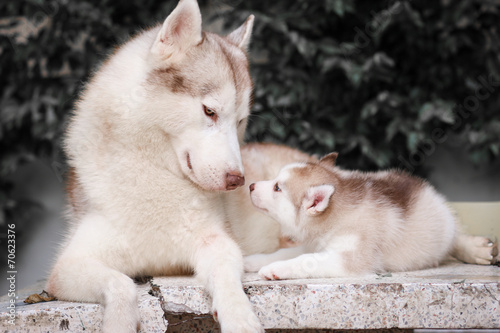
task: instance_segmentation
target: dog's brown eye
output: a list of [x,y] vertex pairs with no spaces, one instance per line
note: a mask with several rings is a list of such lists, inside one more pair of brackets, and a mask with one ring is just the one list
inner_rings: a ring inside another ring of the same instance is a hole
[[216,117],[216,112],[212,109],[204,105],[203,104],[203,109],[205,113],[208,117],[212,117],[210,118]]
[[277,192],[281,192],[281,190],[277,182],[274,186],[274,191]]

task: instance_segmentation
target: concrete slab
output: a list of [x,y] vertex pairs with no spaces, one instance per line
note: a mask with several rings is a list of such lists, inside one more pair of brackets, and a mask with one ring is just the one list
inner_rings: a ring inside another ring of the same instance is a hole
[[[260,320],[267,329],[324,329],[347,330],[435,328],[448,329],[483,328],[500,329],[500,267],[468,265],[451,262],[438,268],[419,271],[349,278],[274,281],[261,281],[257,274],[245,274],[244,287]],[[168,332],[213,331],[218,327],[210,315],[210,296],[194,277],[156,277],[149,283],[138,286],[143,332],[165,332],[168,324]],[[4,332],[92,332],[100,330],[102,323],[102,306],[94,304],[57,301],[27,305],[21,303],[27,295],[41,292],[43,285],[36,285],[18,293],[14,326],[9,325],[9,299],[5,296],[0,299],[0,326]],[[148,294],[153,289],[153,295]]]
[[[37,304],[25,304],[24,301],[28,295],[42,292],[45,284],[43,281],[28,288],[21,290],[17,293],[17,297],[16,301],[14,325],[10,324],[10,309],[8,308],[10,300],[7,295],[0,298],[0,332],[4,333],[9,332],[24,333],[33,332],[73,332],[77,333],[100,332],[102,328],[102,306],[98,304],[58,301],[35,303]],[[149,295],[150,286],[148,284],[138,285],[139,304],[142,331],[147,332],[161,333],[167,331],[167,322],[164,317],[159,298]]]

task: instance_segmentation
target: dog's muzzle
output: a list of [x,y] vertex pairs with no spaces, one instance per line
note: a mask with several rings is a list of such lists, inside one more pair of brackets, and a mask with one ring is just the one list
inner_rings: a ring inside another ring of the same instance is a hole
[[226,190],[233,190],[245,184],[245,177],[239,174],[235,174],[227,173],[226,176]]

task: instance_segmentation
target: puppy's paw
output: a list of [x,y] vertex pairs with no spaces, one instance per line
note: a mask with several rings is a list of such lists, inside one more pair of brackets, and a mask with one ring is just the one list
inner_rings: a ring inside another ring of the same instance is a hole
[[277,261],[261,268],[258,273],[263,279],[270,280],[280,280],[294,278],[293,269],[286,261]]
[[499,251],[498,248],[498,242],[496,239],[494,241],[487,237],[477,236],[473,236],[472,240],[471,238],[470,254],[476,264],[486,265],[495,264],[498,260]]
[[247,272],[257,272],[264,266],[269,263],[266,259],[267,255],[263,254],[254,254],[256,255],[252,255],[244,257],[244,270]]

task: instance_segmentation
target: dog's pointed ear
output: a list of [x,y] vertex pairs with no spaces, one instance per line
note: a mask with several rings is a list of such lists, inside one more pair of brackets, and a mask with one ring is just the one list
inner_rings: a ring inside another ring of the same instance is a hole
[[311,216],[316,216],[320,214],[325,211],[329,204],[331,197],[335,190],[333,185],[328,184],[326,185],[322,185],[311,187],[307,192],[303,200],[302,206],[306,211],[307,214]]
[[251,36],[254,20],[254,15],[250,15],[244,23],[238,28],[229,34],[227,38],[229,41],[245,51],[247,51],[250,42]]
[[338,154],[337,152],[333,152],[333,153],[328,154],[321,158],[319,162],[319,164],[325,166],[323,167],[327,167],[331,168],[334,167],[338,156]]
[[202,40],[202,22],[200,10],[196,0],[180,0],[176,7],[164,22],[160,30],[152,47],[151,52],[164,60],[169,58],[176,54],[184,52],[190,47],[199,44]]

